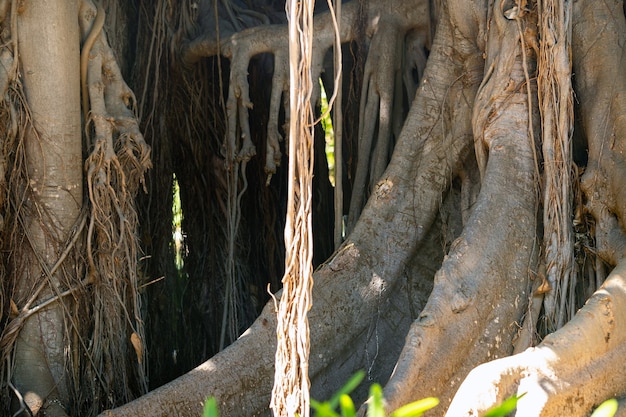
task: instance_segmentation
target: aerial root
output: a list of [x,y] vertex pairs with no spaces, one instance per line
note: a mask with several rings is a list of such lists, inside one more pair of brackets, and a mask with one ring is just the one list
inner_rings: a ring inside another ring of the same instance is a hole
[[[277,166],[280,166],[282,155],[280,148],[280,143],[283,139],[278,123],[280,108],[284,100],[288,100],[288,69],[287,60],[282,51],[277,51],[274,57],[274,71],[272,80],[272,84],[267,132],[266,155],[265,172],[267,176],[266,184],[269,185],[272,175],[276,173]],[[282,130],[287,131],[288,127],[286,125]],[[286,109],[288,103],[284,103]]]
[[[349,209],[348,230],[352,230],[370,193],[383,174],[388,165],[395,140],[398,136],[404,111],[402,107],[402,101],[405,91],[410,103],[414,97],[417,86],[413,73],[415,69],[419,78],[423,74],[425,63],[424,49],[426,45],[426,35],[421,31],[410,31],[405,40],[405,32],[396,21],[384,20],[378,23],[378,29],[373,36],[365,65],[359,112],[359,135],[356,170],[352,195]],[[402,56],[406,56],[406,62],[402,63]]]
[[[85,128],[90,152],[85,162],[87,189],[91,206],[87,231],[87,279],[95,302],[89,306],[94,319],[88,352],[90,366],[86,366],[86,374],[81,382],[89,387],[94,397],[104,402],[89,404],[95,408],[108,407],[128,401],[141,394],[147,389],[144,373],[143,348],[143,324],[139,317],[137,263],[139,249],[136,235],[137,217],[134,205],[135,195],[142,185],[145,190],[144,173],[151,167],[150,150],[139,130],[135,109],[135,97],[124,81],[113,53],[103,31],[95,37],[87,65],[85,81],[90,105],[89,112],[85,109]],[[81,8],[81,16],[94,15],[95,5],[85,0]],[[110,393],[106,381],[116,381],[118,388]],[[78,332],[85,338],[85,328]],[[90,25],[83,22],[83,30]]]

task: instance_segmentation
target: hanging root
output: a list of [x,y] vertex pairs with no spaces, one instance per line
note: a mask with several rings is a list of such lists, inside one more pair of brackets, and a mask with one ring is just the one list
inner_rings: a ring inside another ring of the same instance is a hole
[[[11,47],[15,47],[16,43],[6,42],[3,38],[2,43],[4,47],[0,48],[0,125],[5,126],[2,139],[0,139],[0,214],[0,230],[4,230],[7,198],[7,166],[8,160],[7,150],[11,148],[10,144],[15,141],[17,134],[17,121],[15,116],[17,112],[9,94],[10,85],[17,82],[16,63]],[[4,286],[0,286],[0,317],[4,317],[7,311],[11,309],[10,301],[4,298],[6,292]],[[6,22],[10,17],[9,13],[10,9],[10,2],[5,1],[0,3],[0,22]],[[5,360],[3,347],[0,344],[0,377],[4,376],[4,366]],[[0,320],[0,334],[3,334],[3,324]],[[4,277],[6,271],[0,270],[0,277]],[[3,342],[4,337],[0,337],[0,343]],[[0,383],[0,389],[4,384]],[[4,409],[0,408],[0,414]]]
[[290,180],[285,229],[285,242],[286,250],[285,273],[282,280],[283,291],[277,310],[277,342],[274,383],[270,406],[275,416],[290,416],[297,414],[306,417],[310,415],[310,391],[309,366],[310,340],[308,314],[312,304],[313,273],[312,216],[312,190],[314,155],[313,149],[314,125],[311,96],[320,76],[315,73],[312,53],[313,31],[313,1],[309,0],[305,2],[288,1],[287,6],[289,25],[289,60],[291,84],[290,89],[289,164],[289,176]]
[[545,312],[550,332],[559,328],[566,322],[566,313],[570,282],[576,279],[574,256],[574,239],[572,218],[573,182],[572,146],[571,142],[573,127],[573,91],[571,83],[571,64],[570,60],[572,12],[572,1],[539,0],[538,5],[539,24],[538,95],[542,118],[542,140],[544,164],[544,238],[546,278],[551,288],[545,295]]
[[[258,152],[251,140],[248,112],[253,106],[249,98],[248,68],[250,59],[258,54],[269,53],[274,55],[274,69],[268,119],[265,169],[269,182],[281,160],[281,142],[283,137],[279,123],[279,114],[283,105],[286,110],[289,105],[287,91],[289,80],[287,53],[288,49],[286,28],[280,24],[248,28],[218,42],[214,36],[209,36],[213,28],[205,28],[203,33],[185,45],[182,55],[183,62],[189,64],[197,61],[200,57],[221,54],[231,60],[228,96],[226,106],[228,125],[223,147],[227,165],[232,161],[247,161]],[[390,49],[392,55],[383,57],[385,62],[399,55],[399,49],[394,43],[411,30],[422,35],[412,37],[414,44],[416,39],[425,42],[429,28],[429,16],[427,3],[423,2],[422,7],[406,7],[395,4],[395,8],[402,9],[397,14],[404,17],[401,22],[377,22],[381,12],[378,7],[386,7],[377,4],[369,6],[371,19],[367,23],[366,33],[375,34],[379,24],[384,35],[378,37],[380,46],[377,50],[380,54]],[[390,130],[393,124],[394,95],[387,96],[385,91],[394,91],[395,80],[400,79],[399,69],[390,64],[377,64],[373,58],[370,65],[373,82],[372,90],[384,95],[380,110],[373,109],[368,113],[375,124],[379,117],[383,126],[378,147],[382,156],[375,164],[380,174],[389,159],[389,144]],[[335,40],[332,13],[317,16],[314,23],[315,43],[311,66],[312,78],[317,80],[321,74],[324,56]],[[351,42],[357,35],[354,23],[359,15],[358,1],[346,4],[341,16],[341,42]],[[316,82],[311,98],[314,105],[319,100],[320,90]],[[285,111],[287,127],[289,123],[289,113]],[[377,74],[380,65],[384,65],[381,74]],[[409,91],[414,91],[414,85]]]
[[390,158],[393,114],[401,113],[401,109],[394,109],[395,102],[394,97],[395,85],[399,70],[398,65],[402,45],[401,36],[405,34],[400,30],[400,25],[393,20],[389,21],[382,20],[378,24],[370,46],[370,50],[366,61],[359,114],[359,135],[356,171],[349,212],[349,231],[358,219],[364,203],[369,196],[369,192],[381,176]]
[[[10,202],[14,196],[9,194],[13,184],[25,184],[26,173],[24,163],[23,140],[22,123],[18,123],[18,118],[24,117],[27,113],[27,109],[21,107],[26,101],[24,97],[21,84],[18,80],[17,74],[12,72],[11,58],[8,62],[9,66],[2,66],[2,75],[0,117],[3,126],[10,126],[2,140],[0,150],[2,165],[0,172],[0,202],[3,214],[2,221],[3,248],[9,249],[17,239],[20,223],[18,219],[21,214],[19,209],[12,213]],[[0,272],[2,287],[0,291],[0,315],[3,319],[0,323],[0,374],[2,379],[0,383],[0,414],[9,415],[11,403],[11,392],[17,399],[20,409],[26,411],[26,403],[19,391],[11,382],[14,372],[13,360],[16,341],[27,317],[16,303],[15,285],[14,281],[3,263]],[[2,48],[2,58],[8,58],[6,49]],[[17,151],[12,159],[8,153],[12,151]],[[38,288],[35,292],[36,297],[42,288]],[[27,303],[25,307],[29,309],[32,305]],[[2,298],[6,294],[8,298]]]
[[[241,291],[236,263],[236,254],[241,214],[241,200],[247,188],[246,165],[257,153],[250,129],[249,112],[253,107],[249,93],[248,69],[251,59],[258,54],[269,53],[274,54],[274,65],[265,150],[265,162],[266,184],[270,183],[272,176],[281,162],[282,156],[281,146],[282,132],[279,126],[279,116],[282,106],[289,107],[287,89],[289,84],[288,59],[287,55],[288,45],[284,26],[269,26],[255,27],[238,32],[218,43],[212,35],[213,27],[207,25],[205,31],[189,44],[182,56],[183,62],[190,63],[197,61],[199,57],[220,54],[230,60],[230,75],[225,110],[227,122],[226,133],[222,146],[222,152],[227,180],[228,199],[225,209],[227,226],[228,252],[226,266],[225,305],[222,318],[222,327],[219,346],[223,348],[226,344],[227,328],[230,341],[235,340],[238,335],[238,319],[235,307],[237,294]],[[317,80],[321,71],[324,54],[333,41],[332,31],[326,30],[324,37],[327,48],[316,48],[312,60],[312,78]],[[216,10],[205,16],[198,16],[198,22],[214,22],[218,19]],[[314,96],[319,97],[319,88],[316,82]],[[311,100],[316,103],[317,97]],[[286,111],[288,126],[289,117]],[[237,21],[231,16],[231,21]]]
[[145,171],[151,167],[150,150],[139,130],[134,110],[135,97],[123,80],[118,66],[103,32],[98,29],[104,18],[102,9],[96,10],[91,1],[85,0],[81,8],[81,21],[83,32],[90,33],[83,45],[81,68],[84,72],[83,105],[90,103],[90,109],[84,108],[86,133],[90,139],[89,155],[85,163],[86,179],[90,205],[89,223],[87,230],[87,277],[93,302],[90,313],[95,319],[89,337],[92,341],[88,348],[89,363],[85,365],[85,379],[81,382],[88,386],[94,399],[93,408],[109,407],[126,402],[145,392],[147,388],[145,377],[145,339],[140,315],[137,271],[138,245],[136,234],[137,220],[134,204],[135,194],[143,184]]

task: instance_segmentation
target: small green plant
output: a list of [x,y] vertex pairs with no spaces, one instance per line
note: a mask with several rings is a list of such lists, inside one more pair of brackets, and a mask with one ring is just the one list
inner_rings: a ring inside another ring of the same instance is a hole
[[390,417],[413,417],[420,416],[426,411],[433,408],[439,404],[439,399],[432,397],[428,397],[423,399],[410,403],[401,407],[392,413]]
[[[319,417],[337,415],[334,411],[338,406],[351,408],[355,408],[349,395],[362,381],[365,375],[364,371],[357,371],[336,394],[335,393],[331,399],[323,403],[318,402],[314,400],[311,400],[311,408],[314,409]],[[341,405],[343,401],[343,406]]]
[[515,410],[518,400],[522,398],[526,393],[524,393],[518,396],[514,395],[506,399],[503,403],[498,406],[492,408],[492,409],[488,410],[484,417],[506,417],[510,413]]
[[[329,400],[322,403],[311,400],[311,408],[316,411],[316,417],[356,417],[356,410],[353,402],[349,395],[362,381],[365,375],[364,371],[359,371]],[[440,400],[430,397],[408,404],[394,411],[389,417],[419,417],[426,411],[438,405]],[[370,388],[370,401],[368,405],[367,417],[385,417],[383,392],[380,384],[373,384]],[[526,393],[515,395],[506,399],[502,404],[489,410],[483,417],[505,417],[515,410],[517,403]],[[618,402],[615,398],[604,401],[589,417],[614,417],[618,408]],[[217,403],[214,397],[210,397],[205,401],[202,417],[219,417]],[[341,413],[335,412],[338,406]]]
[[[361,382],[366,374],[362,371],[355,374],[330,400],[323,403],[311,400],[311,406],[316,412],[316,417],[356,417],[356,410],[352,400],[349,395]],[[435,398],[428,398],[405,405],[393,412],[389,417],[419,417],[426,411],[436,406],[440,402]],[[370,388],[370,398],[367,411],[367,417],[385,417],[383,392],[382,387],[378,384],[372,384]],[[336,410],[339,406],[340,415]]]
[[204,405],[202,417],[219,417],[219,416],[216,399],[213,397],[209,397],[206,401]]
[[[359,371],[349,379],[347,383],[328,401],[321,403],[311,399],[311,407],[316,413],[316,417],[356,417],[356,410],[353,402],[349,394],[360,385],[365,376],[364,371]],[[438,405],[439,400],[435,398],[427,398],[409,404],[402,407],[393,412],[389,417],[419,417],[426,411]],[[368,405],[367,417],[385,417],[383,393],[381,386],[378,384],[373,384],[370,388],[370,401]],[[214,397],[210,397],[205,401],[202,417],[219,417],[217,405],[216,401]],[[337,412],[338,407],[341,414]]]

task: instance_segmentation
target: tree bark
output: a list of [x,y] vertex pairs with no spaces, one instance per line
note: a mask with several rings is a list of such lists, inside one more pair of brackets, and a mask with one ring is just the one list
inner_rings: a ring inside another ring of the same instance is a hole
[[589,415],[591,411],[606,399],[623,396],[626,378],[619,364],[626,353],[626,284],[626,261],[617,265],[604,284],[570,322],[556,332],[551,334],[538,346],[519,354],[484,364],[474,369],[460,387],[446,415],[451,417],[478,415],[512,395],[524,395],[518,402],[516,415],[523,416]]
[[[63,281],[62,270],[50,276],[49,271],[59,258],[72,227],[77,222],[82,200],[82,161],[79,80],[79,54],[78,1],[22,2],[17,21],[20,65],[24,89],[30,112],[30,118],[24,139],[28,179],[23,209],[19,214],[23,221],[24,233],[20,247],[15,249],[15,270],[18,296],[15,302],[18,307],[24,307],[36,287],[45,286],[36,296],[35,305],[58,295]],[[69,397],[66,372],[66,339],[68,329],[60,302],[56,302],[27,318],[19,334],[14,351],[13,383],[34,415],[40,410],[51,416],[63,415]],[[15,401],[14,407],[20,407],[19,401]]]
[[[581,185],[587,198],[587,208],[597,221],[596,230],[597,244],[603,258],[609,263],[614,265],[622,259],[626,253],[626,243],[622,234],[626,224],[626,159],[624,155],[625,148],[626,126],[623,115],[626,110],[626,78],[623,74],[626,58],[623,54],[614,54],[614,45],[623,45],[626,41],[626,22],[621,1],[612,1],[600,4],[592,2],[576,2],[574,6],[573,51],[578,58],[574,60],[574,79],[577,95],[582,104],[580,110],[582,125],[588,144],[588,165],[581,181]],[[600,34],[602,39],[598,41]]]
[[[623,231],[624,217],[623,192],[624,188],[623,117],[625,80],[622,69],[626,63],[624,56],[613,52],[614,46],[623,44],[626,30],[622,1],[596,3],[598,2],[574,2],[573,13],[572,52],[576,99],[580,104],[581,126],[588,143],[588,161],[581,187],[586,197],[586,208],[595,220],[596,252],[610,265],[617,264],[605,282],[571,321],[555,333],[548,335],[540,345],[517,355],[482,365],[473,370],[461,386],[447,412],[450,417],[476,415],[503,401],[508,396],[526,394],[518,402],[516,415],[530,416],[569,415],[587,415],[607,398],[623,398],[626,388],[626,380],[618,364],[624,355],[626,342],[623,338],[625,294],[624,288],[626,241]],[[622,400],[618,415],[624,415],[626,411]],[[602,279],[602,271],[594,271]]]
[[[474,102],[474,138],[477,147],[484,148],[486,164],[483,168],[483,179],[479,196],[461,236],[454,244],[435,277],[435,285],[427,304],[410,331],[395,371],[384,392],[389,412],[411,401],[430,396],[438,396],[444,409],[457,389],[457,385],[474,366],[494,358],[510,355],[517,330],[515,325],[527,307],[530,272],[535,269],[537,254],[535,241],[537,193],[535,183],[532,133],[536,127],[529,124],[529,112],[536,115],[536,104],[529,98],[524,68],[525,62],[520,48],[517,25],[494,12],[490,25],[485,54],[485,74]],[[467,14],[458,14],[464,8],[461,3],[444,7],[435,41],[442,35],[448,18],[452,23],[451,27],[461,28],[456,37],[457,53],[465,63],[463,52],[478,55],[478,45],[464,44],[463,40],[470,38],[475,29],[465,32],[458,21],[467,22]]]

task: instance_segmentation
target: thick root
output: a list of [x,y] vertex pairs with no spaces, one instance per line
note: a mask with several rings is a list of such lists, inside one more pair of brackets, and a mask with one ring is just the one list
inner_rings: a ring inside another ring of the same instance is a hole
[[348,230],[352,229],[358,218],[371,189],[380,178],[386,168],[391,150],[393,114],[402,114],[402,109],[394,109],[394,93],[396,80],[400,75],[397,66],[403,44],[397,22],[392,21],[382,21],[372,41],[365,66],[365,70],[359,115],[359,134],[357,163],[348,219]]
[[[472,368],[486,361],[511,354],[519,320],[526,309],[531,276],[536,267],[538,253],[535,242],[537,197],[532,135],[534,126],[529,126],[529,113],[534,111],[530,106],[526,88],[519,88],[527,83],[524,68],[526,63],[517,36],[518,28],[515,22],[508,22],[500,20],[492,23],[492,31],[486,54],[486,68],[498,61],[496,74],[488,72],[476,95],[473,109],[478,109],[479,122],[474,121],[475,137],[485,154],[481,191],[461,236],[453,245],[435,279],[435,287],[424,310],[412,327],[392,378],[384,389],[389,412],[413,400],[431,396],[439,397],[443,407],[450,401],[458,385]],[[447,27],[459,27],[453,22],[460,18],[450,5],[450,15],[445,7],[435,39],[435,46],[444,36]],[[477,54],[477,48],[458,40],[456,46],[463,52]],[[499,86],[510,85],[508,91],[498,91]],[[489,119],[480,119],[489,113]]]
[[80,21],[86,38],[82,57],[81,68],[83,72],[83,107],[84,121],[88,144],[89,155],[85,161],[85,173],[90,210],[87,230],[86,255],[88,265],[83,284],[89,286],[84,298],[94,297],[88,307],[94,323],[89,327],[85,325],[77,327],[77,336],[91,342],[75,346],[77,358],[87,355],[89,359],[77,381],[83,389],[89,389],[92,400],[78,405],[78,409],[84,410],[89,407],[92,414],[105,407],[109,407],[132,400],[147,391],[145,372],[145,338],[139,312],[137,262],[138,256],[138,242],[136,237],[137,217],[133,200],[143,184],[145,171],[151,167],[150,150],[139,130],[137,118],[134,112],[135,96],[125,82],[104,31],[98,30],[97,24],[102,24],[104,11],[96,8],[90,0],[84,0],[81,6]]
[[525,395],[519,400],[516,415],[525,417],[542,416],[586,416],[595,407],[608,398],[623,396],[626,390],[626,375],[620,365],[626,353],[626,261],[622,261],[613,271],[605,283],[591,298],[572,320],[559,330],[545,338],[540,345],[513,356],[484,364],[473,370],[461,386],[450,406],[447,416],[475,416],[498,404],[511,395]]

